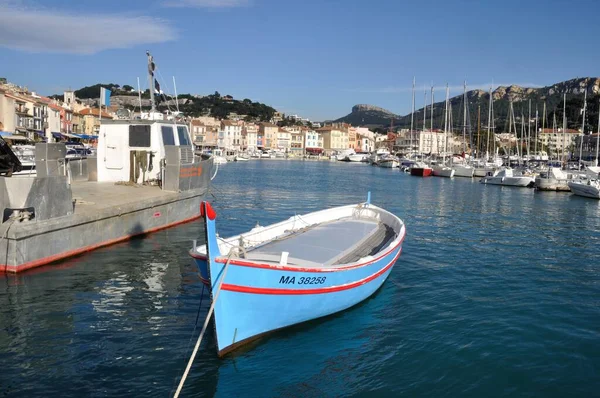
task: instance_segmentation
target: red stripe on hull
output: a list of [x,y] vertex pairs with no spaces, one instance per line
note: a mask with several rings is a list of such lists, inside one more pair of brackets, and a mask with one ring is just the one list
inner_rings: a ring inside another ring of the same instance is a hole
[[0,274],[5,273],[18,273],[33,268],[45,265],[61,260],[95,250],[107,246],[126,241],[138,236],[155,232],[198,219],[200,216],[198,214],[189,218],[149,229],[133,234],[129,234],[118,238],[112,239],[99,243],[49,256],[18,265],[12,265],[0,264]]
[[[407,232],[405,232],[398,244],[385,253],[374,259],[367,262],[345,267],[331,268],[308,268],[285,266],[278,265],[257,263],[235,259],[230,259],[230,264],[255,268],[271,269],[276,270],[295,272],[318,273],[327,273],[348,270],[365,266],[379,260],[387,255],[400,246],[404,240]],[[216,258],[216,262],[225,264],[228,259],[224,257]],[[206,256],[196,255],[192,255],[192,257],[205,260]]]
[[413,176],[427,177],[432,175],[432,171],[434,171],[430,168],[411,168],[410,170],[410,174]]
[[268,288],[264,288],[236,285],[222,283],[221,289],[223,290],[242,293],[275,295],[295,295],[318,294],[337,292],[351,289],[365,284],[375,279],[383,274],[392,267],[401,254],[401,248],[392,261],[386,266],[374,274],[361,280],[344,285],[310,289],[290,289]]

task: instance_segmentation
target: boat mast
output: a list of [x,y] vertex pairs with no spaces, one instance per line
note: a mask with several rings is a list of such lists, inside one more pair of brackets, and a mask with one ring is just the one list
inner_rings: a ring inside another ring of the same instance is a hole
[[[433,120],[434,100],[434,89],[433,84],[432,82],[431,89],[431,106],[430,115],[431,113],[430,120],[430,124],[431,136],[433,133]],[[437,134],[436,135],[436,145],[438,148],[438,152],[439,150],[439,144]],[[431,145],[431,148],[433,148],[433,145]]]
[[[534,156],[537,156],[537,144],[538,126],[538,108],[536,103],[535,125],[535,129],[534,146]],[[540,159],[541,161],[541,156]]]
[[529,99],[528,109],[529,107],[528,116],[528,124],[527,143],[527,155],[529,161],[530,155],[530,149],[531,129],[531,99]]
[[481,115],[480,108],[480,104],[478,104],[478,110],[477,129],[477,143],[476,147],[477,155],[478,158],[481,158],[480,149],[480,113]]
[[583,114],[582,127],[582,134],[580,138],[579,164],[580,169],[581,171],[581,166],[583,165],[582,160],[582,155],[583,141],[585,134],[585,124],[586,118],[585,120],[586,115],[587,101],[587,86],[584,93],[584,95]]
[[154,94],[154,86],[155,88],[154,79],[154,74],[155,66],[152,55],[151,55],[149,51],[146,52],[147,55],[148,61],[148,75],[149,87],[151,106],[151,113],[154,113],[156,110]]
[[412,94],[412,99],[411,120],[410,141],[410,152],[412,153],[414,149],[413,144],[413,136],[414,122],[415,102],[415,77],[413,77]]
[[597,137],[596,146],[596,160],[595,165],[598,166],[599,164],[598,158],[599,154],[600,142],[600,102],[599,100],[599,105],[598,110],[599,108],[598,123]]
[[[425,138],[426,122],[426,112],[427,102],[426,98],[427,92],[425,88],[424,90],[424,104],[423,111],[424,109],[423,124],[423,130],[422,134]],[[423,152],[421,151],[420,151],[422,156]],[[419,149],[421,149],[420,145],[419,144]],[[423,137],[423,141],[424,139]]]
[[563,136],[562,154],[561,159],[566,162],[565,156],[566,132],[567,121],[566,120],[566,92],[564,95],[563,116],[563,132],[562,136]]
[[490,99],[489,97],[488,114],[488,124],[487,131],[486,152],[486,161],[490,160],[489,159],[489,152],[490,154],[489,148],[489,144],[491,129],[491,114],[493,98],[492,91],[492,87],[490,87],[489,93]]
[[464,81],[464,86],[463,103],[464,107],[463,112],[463,160],[466,160],[466,111],[468,104],[467,106],[466,85],[466,81]]
[[[444,142],[443,163],[445,167],[447,147],[447,140],[448,120],[448,116],[449,94],[449,89],[448,84],[447,82],[446,89],[445,111],[444,130]],[[600,126],[600,120],[599,122],[599,128]]]

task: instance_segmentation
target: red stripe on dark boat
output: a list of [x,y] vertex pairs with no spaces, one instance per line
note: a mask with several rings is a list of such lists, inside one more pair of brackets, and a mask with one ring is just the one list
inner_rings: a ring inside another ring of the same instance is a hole
[[392,267],[401,254],[401,249],[394,258],[388,265],[377,272],[361,280],[344,285],[321,288],[307,289],[289,289],[267,288],[263,288],[226,284],[222,284],[221,289],[223,290],[242,293],[278,295],[295,295],[318,294],[337,292],[351,289],[365,284],[375,279],[383,274]]

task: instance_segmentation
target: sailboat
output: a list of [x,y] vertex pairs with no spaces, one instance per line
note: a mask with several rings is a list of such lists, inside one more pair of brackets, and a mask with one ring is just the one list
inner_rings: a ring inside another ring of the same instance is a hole
[[[549,165],[547,170],[540,173],[535,179],[534,187],[538,190],[543,191],[570,191],[569,182],[572,178],[572,175],[564,171],[559,167],[553,167]],[[566,117],[566,112],[563,111],[563,126],[567,126]],[[564,94],[564,99],[565,107],[566,109],[566,94]],[[543,120],[543,127],[545,123]]]
[[[580,196],[600,199],[600,167],[598,167],[598,160],[600,145],[600,114],[599,114],[597,135],[596,140],[596,156],[595,167],[588,166],[585,171],[588,178],[569,181],[568,185],[573,194]],[[583,141],[583,134],[580,140]],[[585,127],[585,117],[583,123]],[[580,162],[581,160],[581,153],[580,155]]]
[[[485,158],[480,157],[478,161],[474,166],[474,171],[473,175],[476,177],[485,177],[486,175],[493,174],[497,168],[495,163],[489,161],[490,151],[489,152],[490,142],[490,134],[493,139],[493,145],[495,148],[495,136],[493,124],[493,98],[492,87],[490,87],[489,93],[490,99],[488,111],[487,141],[486,146],[486,154]],[[495,157],[495,151],[492,151],[492,153]]]
[[456,164],[454,162],[454,155],[452,165],[455,171],[455,176],[459,177],[463,177],[472,178],[474,174],[474,169],[471,165],[467,164],[466,155],[466,135],[467,113],[468,102],[467,99],[466,82],[464,83],[463,106],[463,156],[461,162]]
[[[444,144],[443,161],[441,165],[437,165],[433,167],[433,175],[441,177],[452,178],[455,172],[453,168],[447,166],[446,163],[447,139],[448,121],[449,92],[449,88],[447,83],[446,88],[445,115],[444,126]],[[433,130],[433,124],[432,127]]]
[[[421,159],[413,164],[410,168],[410,174],[413,176],[426,177],[431,176],[433,172],[432,168],[428,165]],[[426,91],[423,111],[424,109],[423,124],[423,129],[421,134],[425,134],[426,122],[426,105],[427,107],[426,98]],[[413,86],[413,114],[414,112],[414,84]],[[419,148],[421,147],[420,143],[421,139],[419,137]],[[420,154],[422,159],[423,156],[422,151]],[[412,125],[411,130],[412,132]],[[412,124],[412,118],[411,121]]]

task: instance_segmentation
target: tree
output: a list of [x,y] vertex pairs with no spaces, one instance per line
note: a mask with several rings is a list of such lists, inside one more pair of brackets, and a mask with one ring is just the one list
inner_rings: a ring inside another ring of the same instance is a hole
[[127,91],[133,91],[134,89],[135,88],[129,85],[124,85],[122,88],[122,90]]

